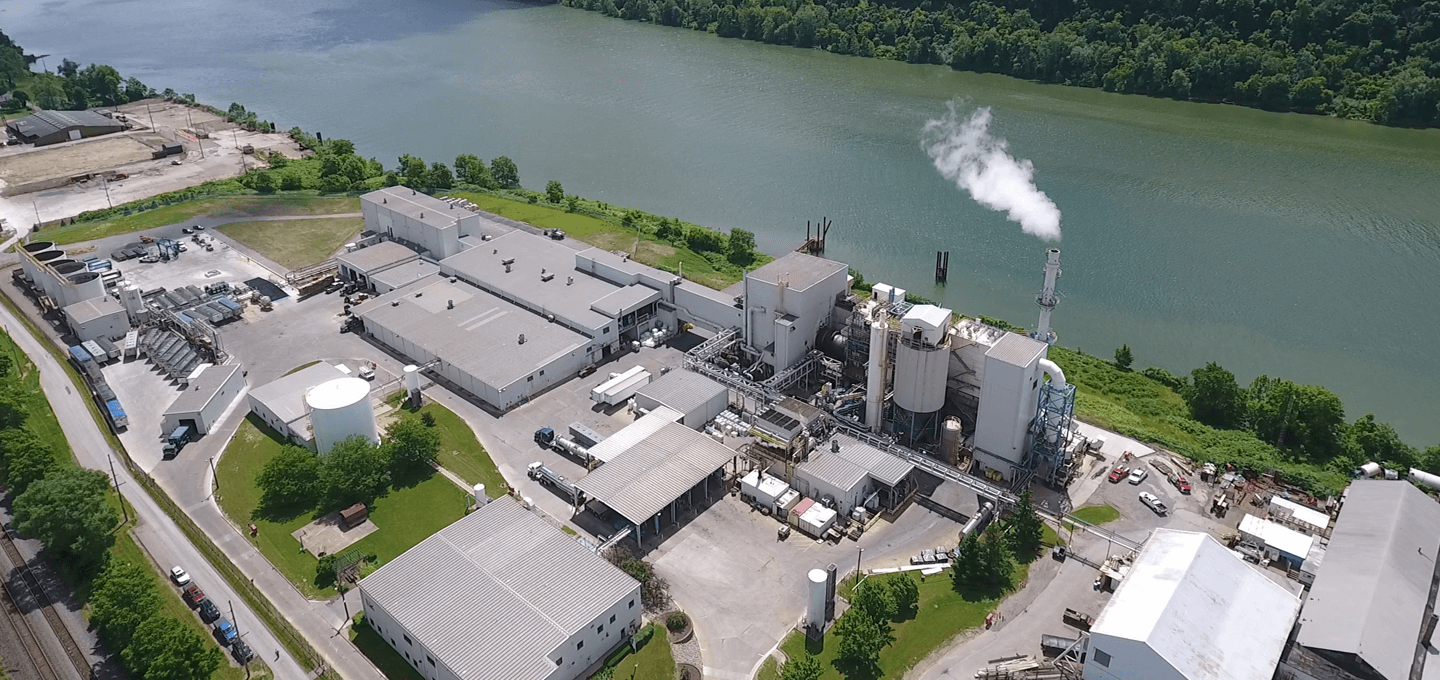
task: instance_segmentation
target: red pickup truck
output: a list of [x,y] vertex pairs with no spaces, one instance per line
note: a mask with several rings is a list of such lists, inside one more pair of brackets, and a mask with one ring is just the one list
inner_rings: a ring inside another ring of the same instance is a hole
[[1118,483],[1127,476],[1128,470],[1123,466],[1116,466],[1109,474],[1108,481],[1112,483]]
[[193,607],[198,606],[201,601],[206,597],[202,590],[196,584],[192,584],[184,588],[182,592],[182,596],[189,605]]

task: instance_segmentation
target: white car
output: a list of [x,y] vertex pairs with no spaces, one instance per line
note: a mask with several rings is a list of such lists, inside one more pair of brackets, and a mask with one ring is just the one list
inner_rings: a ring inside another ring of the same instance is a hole
[[1128,482],[1133,485],[1139,485],[1148,475],[1148,470],[1143,467],[1137,467],[1128,475]]
[[1157,514],[1163,516],[1167,515],[1168,509],[1166,506],[1158,497],[1151,493],[1147,492],[1142,492],[1138,495],[1140,500]]
[[172,581],[178,586],[185,586],[191,582],[191,577],[181,566],[176,566],[171,569],[170,574]]
[[374,380],[376,373],[375,368],[368,365],[364,365],[359,369],[358,373],[360,377],[366,380]]

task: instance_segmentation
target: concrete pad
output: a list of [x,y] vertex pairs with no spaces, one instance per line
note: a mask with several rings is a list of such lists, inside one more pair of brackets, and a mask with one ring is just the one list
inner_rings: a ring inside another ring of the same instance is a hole
[[1124,453],[1129,452],[1138,458],[1153,454],[1155,449],[1138,441],[1110,431],[1076,420],[1074,422],[1080,435],[1092,440],[1103,435],[1107,439],[1100,452],[1106,456],[1106,461],[1112,464],[1120,458]]
[[327,555],[336,554],[378,530],[377,526],[368,518],[358,525],[344,530],[340,525],[340,512],[332,512],[298,529],[291,534],[309,552],[318,558]]

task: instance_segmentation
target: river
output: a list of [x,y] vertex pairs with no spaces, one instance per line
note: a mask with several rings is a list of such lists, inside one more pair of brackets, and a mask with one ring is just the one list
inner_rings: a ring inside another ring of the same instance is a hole
[[[920,127],[956,96],[993,108],[995,130],[1037,167],[1037,183],[1064,211],[1062,299],[1053,321],[1063,344],[1105,357],[1126,342],[1138,366],[1157,365],[1179,373],[1215,360],[1246,382],[1261,373],[1329,387],[1344,399],[1350,419],[1372,411],[1419,447],[1440,443],[1440,404],[1432,385],[1440,374],[1440,312],[1440,131],[1388,129],[1362,123],[1113,94],[753,43],[610,19],[580,10],[488,0],[155,1],[11,0],[0,17],[6,32],[54,69],[60,57],[111,64],[153,86],[192,93],[223,108],[235,100],[277,123],[349,139],[390,166],[401,152],[449,163],[457,153],[514,157],[527,187],[559,179],[569,192],[713,226],[754,230],[763,249],[777,253],[802,241],[806,220],[833,219],[828,256],[957,309],[1034,325],[1044,245],[1001,215],[981,208],[935,172],[919,144]],[[949,283],[937,287],[931,272],[936,249],[952,251]]]

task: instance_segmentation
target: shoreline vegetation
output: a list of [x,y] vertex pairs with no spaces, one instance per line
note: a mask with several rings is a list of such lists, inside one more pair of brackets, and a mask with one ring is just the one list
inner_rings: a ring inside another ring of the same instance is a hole
[[1333,116],[1395,126],[1428,127],[1440,124],[1440,15],[1397,2],[1381,0],[1241,0],[1229,3],[1189,0],[1177,4],[1152,0],[1082,0],[1038,5],[1020,0],[960,2],[901,0],[561,0],[561,4],[619,18],[714,33],[719,36],[911,63],[945,65],[957,70],[1001,74],[1036,82],[1102,89],[1112,92]]

